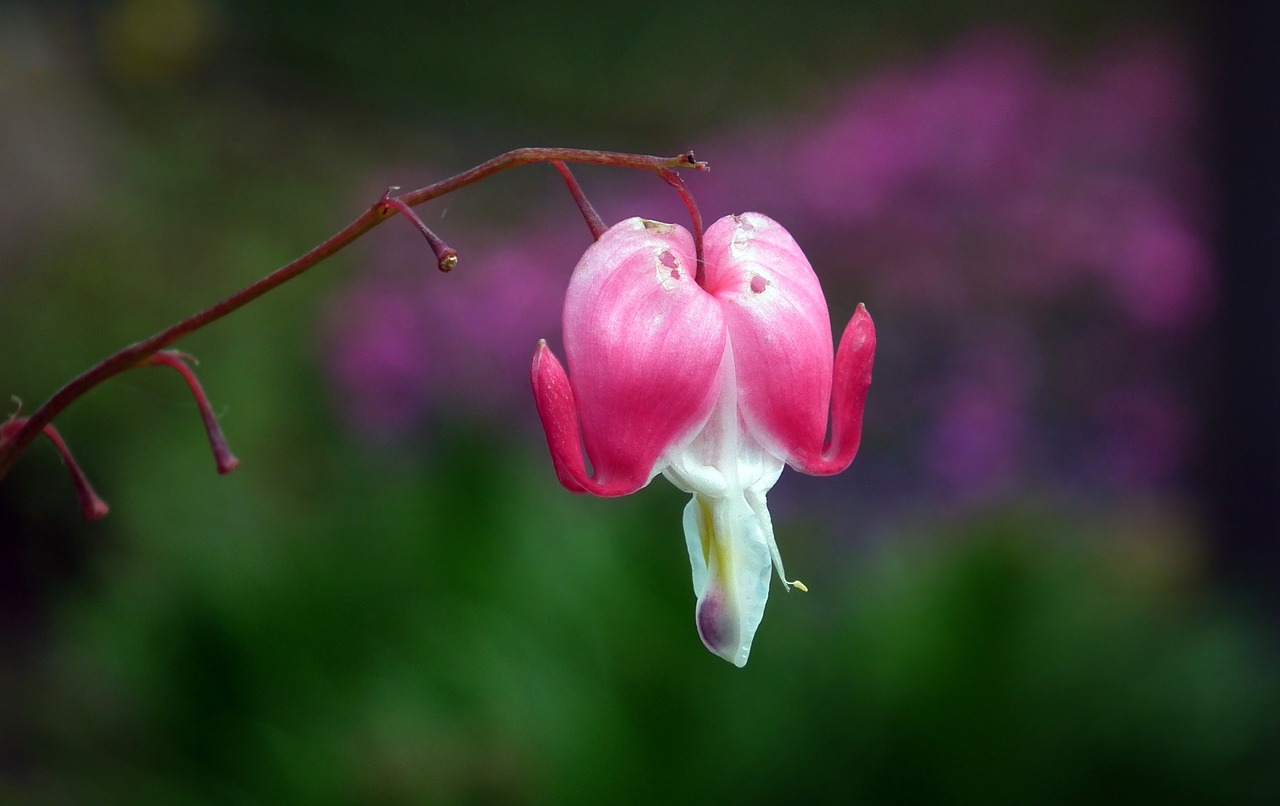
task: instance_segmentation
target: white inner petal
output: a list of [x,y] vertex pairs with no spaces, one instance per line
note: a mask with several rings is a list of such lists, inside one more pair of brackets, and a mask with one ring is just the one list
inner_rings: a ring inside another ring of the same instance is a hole
[[721,370],[721,394],[705,428],[669,462],[663,473],[676,487],[694,495],[684,512],[684,527],[698,605],[697,614],[699,632],[709,649],[739,666],[745,664],[767,600],[771,565],[787,585],[764,496],[782,473],[784,462],[766,451],[745,428],[737,407],[737,392],[732,347],[728,344]]
[[754,636],[762,618],[768,594],[771,563],[770,553],[760,529],[760,522],[740,495],[718,500],[695,494],[685,509],[684,526],[698,604],[695,613],[698,632],[709,650],[738,666],[744,666],[747,661]]

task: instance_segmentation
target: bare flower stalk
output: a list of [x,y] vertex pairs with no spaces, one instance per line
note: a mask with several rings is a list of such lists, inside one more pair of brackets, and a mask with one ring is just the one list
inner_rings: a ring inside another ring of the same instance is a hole
[[561,175],[566,183],[568,189],[579,209],[592,235],[594,241],[598,241],[607,229],[602,219],[586,197],[576,179],[566,164],[561,161],[554,161],[552,164]]
[[[186,336],[227,315],[329,258],[398,212],[404,214],[421,229],[426,229],[409,208],[448,194],[510,168],[542,162],[593,164],[653,171],[669,180],[674,168],[707,169],[706,163],[695,160],[691,151],[668,157],[568,148],[524,148],[507,152],[448,179],[396,196],[386,194],[343,229],[298,258],[209,307],[111,355],[68,382],[27,418],[12,418],[0,431],[0,480],[37,436],[44,431],[58,445],[61,441],[51,429],[52,421],[76,400],[106,380],[137,366],[163,364],[182,371],[199,403],[204,396],[188,367],[177,359],[156,358],[158,353]],[[221,473],[233,469],[235,461],[210,414],[203,406],[201,410]],[[427,236],[443,270],[457,262],[457,253],[427,229]],[[58,447],[72,467],[65,444]],[[106,513],[103,504],[99,516]]]
[[141,365],[166,366],[171,367],[182,375],[195,399],[219,474],[226,474],[234,470],[239,466],[239,462],[230,449],[205,392],[189,365],[197,363],[192,356],[174,351],[160,351],[145,360]]

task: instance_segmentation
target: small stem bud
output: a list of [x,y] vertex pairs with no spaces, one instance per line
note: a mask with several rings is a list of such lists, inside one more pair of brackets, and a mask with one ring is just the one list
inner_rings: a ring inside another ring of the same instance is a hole
[[168,366],[178,371],[185,379],[195,399],[211,448],[219,474],[226,474],[236,469],[239,465],[239,461],[230,450],[224,435],[213,412],[209,401],[200,383],[186,362],[195,363],[195,359],[189,355],[175,351],[161,351],[149,357],[139,366]]
[[411,207],[399,198],[390,195],[392,191],[399,190],[399,186],[391,186],[378,203],[384,207],[399,212],[411,221],[427,240],[436,256],[439,270],[446,273],[455,268],[458,262],[458,254],[453,248],[449,246],[430,229],[425,224]]

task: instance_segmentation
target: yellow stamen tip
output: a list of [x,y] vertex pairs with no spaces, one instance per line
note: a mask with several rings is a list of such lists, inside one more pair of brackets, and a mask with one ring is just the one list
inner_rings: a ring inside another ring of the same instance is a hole
[[807,586],[802,582],[798,580],[794,580],[787,584],[802,592],[808,592]]

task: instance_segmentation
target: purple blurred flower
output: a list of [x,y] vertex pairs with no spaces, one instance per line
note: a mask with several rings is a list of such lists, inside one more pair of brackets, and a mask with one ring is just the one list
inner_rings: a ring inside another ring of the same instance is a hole
[[[1193,145],[1197,104],[1178,48],[1164,43],[1130,42],[1075,67],[1057,68],[1033,42],[1013,35],[988,33],[970,38],[934,60],[874,75],[851,88],[824,120],[808,120],[784,138],[794,181],[769,188],[824,279],[838,312],[839,288],[865,297],[886,332],[877,393],[906,407],[884,418],[868,413],[868,439],[904,448],[905,476],[932,481],[943,496],[972,500],[1045,483],[1081,484],[1105,494],[1118,479],[1131,488],[1175,482],[1191,444],[1189,402],[1169,380],[1183,371],[1183,349],[1196,335],[1213,300],[1214,275],[1204,226],[1206,199]],[[1092,475],[1086,464],[1105,455],[1115,472]],[[1139,404],[1131,391],[1136,381],[1146,389]],[[1015,341],[1034,348],[1009,349]]]
[[330,371],[343,396],[353,427],[371,436],[390,438],[411,430],[417,425],[430,396],[427,380],[432,368],[424,319],[414,294],[389,286],[371,286],[348,292],[334,310],[331,326]]
[[1092,458],[1098,480],[1121,490],[1158,488],[1177,481],[1177,472],[1191,446],[1193,428],[1186,408],[1172,391],[1139,381],[1129,387],[1118,389],[1099,403],[1096,418],[1098,438]]
[[563,227],[579,239],[529,236],[518,242],[498,241],[496,248],[484,249],[485,238],[474,233],[455,240],[466,244],[458,270],[445,279],[434,270],[430,250],[409,231],[378,241],[373,280],[339,293],[331,304],[326,336],[330,374],[352,426],[368,436],[388,440],[420,430],[432,412],[444,406],[459,409],[474,417],[503,417],[528,400],[527,354],[540,336],[558,332],[558,319],[568,275],[580,250],[590,241],[583,228]]
[[1020,333],[1006,333],[1002,339],[990,335],[959,357],[951,378],[943,383],[931,404],[934,408],[932,428],[922,436],[926,468],[946,492],[964,500],[982,500],[1014,489],[1025,464],[1032,391],[1036,383],[1036,363],[1032,346],[1020,343]]

